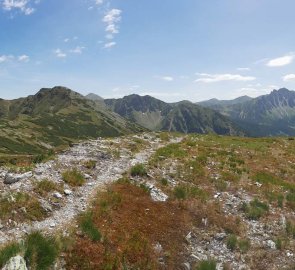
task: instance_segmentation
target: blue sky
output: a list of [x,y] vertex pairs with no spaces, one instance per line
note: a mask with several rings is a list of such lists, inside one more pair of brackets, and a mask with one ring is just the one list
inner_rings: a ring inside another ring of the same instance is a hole
[[199,101],[215,97],[221,99],[229,99],[244,95],[256,96],[268,93],[273,89],[284,87],[295,90],[295,37],[293,29],[295,24],[295,0],[124,0],[0,0],[0,97],[10,99],[36,93],[41,87],[66,86],[83,94],[91,92],[107,97],[119,97],[133,93],[144,95],[148,94],[169,102],[183,100]]

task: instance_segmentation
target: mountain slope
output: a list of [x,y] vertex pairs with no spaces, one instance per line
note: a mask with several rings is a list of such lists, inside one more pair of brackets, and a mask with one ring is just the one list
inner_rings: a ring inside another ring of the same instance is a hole
[[93,93],[89,93],[89,94],[85,96],[85,98],[90,100],[97,101],[101,101],[104,99],[98,95]]
[[242,96],[232,100],[219,100],[214,98],[209,100],[195,103],[204,107],[210,108],[216,110],[220,110],[225,107],[246,102],[252,100],[252,98],[248,96]]
[[5,153],[27,153],[31,154],[40,152],[45,148],[55,147],[67,144],[72,141],[91,137],[110,136],[115,136],[142,130],[134,124],[127,121],[123,118],[109,110],[104,105],[100,105],[96,102],[85,99],[82,95],[63,87],[43,88],[37,94],[28,97],[10,101],[0,100],[0,123],[1,127],[0,136],[0,152]]
[[220,107],[215,107],[216,110],[229,117],[249,132],[253,136],[293,135],[295,135],[295,92],[284,88],[277,90],[273,90],[270,94],[261,96],[248,101],[236,104],[232,104]]
[[218,113],[210,109],[202,108],[202,107],[186,101],[170,104],[164,102],[149,96],[130,95],[120,99],[110,99],[104,100],[105,104],[110,107],[113,111],[130,120],[146,128],[157,131],[164,130],[191,133],[195,132],[200,133],[204,133],[213,132],[218,134],[239,135],[244,134],[238,127],[225,117]]

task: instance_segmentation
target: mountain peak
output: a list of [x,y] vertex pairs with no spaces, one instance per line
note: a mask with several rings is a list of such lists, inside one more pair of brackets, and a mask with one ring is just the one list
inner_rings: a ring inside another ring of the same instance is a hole
[[281,88],[277,90],[275,88],[271,93],[271,94],[274,93],[287,93],[294,92],[286,88]]
[[85,98],[90,100],[97,101],[101,101],[104,99],[102,97],[98,95],[93,93],[90,93],[86,95]]

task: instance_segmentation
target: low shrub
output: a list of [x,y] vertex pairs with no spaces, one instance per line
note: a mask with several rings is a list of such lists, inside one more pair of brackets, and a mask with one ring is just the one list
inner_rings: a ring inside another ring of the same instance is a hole
[[62,173],[62,177],[65,182],[71,186],[81,186],[85,183],[85,179],[82,173],[80,172],[76,169],[71,169],[73,170],[69,170]]
[[5,246],[5,247],[0,250],[0,267],[3,267],[9,260],[11,258],[17,255],[21,250],[21,246],[19,244],[15,243],[12,243]]
[[96,161],[94,160],[88,160],[84,162],[83,165],[85,168],[90,169],[94,169],[96,166]]
[[52,181],[51,181],[47,179],[40,180],[42,181],[36,183],[34,191],[38,193],[43,196],[50,192],[55,191],[60,191],[61,189],[61,187]]
[[286,225],[286,232],[287,234],[295,239],[295,222],[291,220],[287,220]]
[[88,236],[92,241],[97,242],[101,240],[101,234],[97,228],[95,226],[93,222],[92,215],[91,213],[87,213],[82,216],[80,221],[80,225],[82,232]]
[[247,218],[253,220],[257,220],[267,213],[269,209],[268,205],[265,203],[261,202],[256,198],[248,204],[243,202],[242,209],[245,213]]
[[241,253],[245,253],[249,250],[250,246],[250,241],[247,239],[242,239],[238,241],[238,245],[241,252]]
[[238,242],[236,235],[229,235],[227,239],[227,248],[231,250],[232,251],[234,251],[236,249]]
[[161,180],[161,184],[164,186],[167,186],[168,184],[168,180],[166,178],[162,178]]
[[50,268],[54,263],[58,255],[58,251],[54,239],[49,237],[45,237],[39,232],[35,232],[27,236],[25,243],[26,250],[25,255],[25,259],[31,270],[46,270]]
[[195,186],[185,185],[180,185],[175,187],[173,192],[176,199],[183,199],[181,200],[188,199],[199,199],[203,201],[205,201],[208,197],[208,196],[207,192]]
[[[25,193],[20,192],[16,193],[13,193],[7,196],[0,198],[0,218],[3,220],[7,220],[12,217],[16,221],[20,221],[22,222],[26,220],[34,221],[39,220],[46,216],[46,211],[42,207],[38,199]],[[12,199],[15,202],[11,203]]]
[[295,192],[289,192],[286,197],[286,202],[288,206],[292,209],[295,209]]
[[213,260],[203,260],[205,261],[201,261],[197,267],[196,270],[216,270],[216,262]]
[[134,166],[131,169],[131,176],[146,176],[147,174],[147,172],[145,166],[142,164],[138,164]]

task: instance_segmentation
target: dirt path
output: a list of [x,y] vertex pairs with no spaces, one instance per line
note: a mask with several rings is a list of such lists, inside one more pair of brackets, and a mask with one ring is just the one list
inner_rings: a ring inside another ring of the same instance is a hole
[[[49,210],[50,214],[45,220],[28,223],[18,224],[12,220],[8,226],[4,225],[0,232],[0,245],[12,240],[19,240],[26,234],[32,231],[37,230],[45,231],[50,233],[62,228],[74,219],[78,214],[87,209],[93,195],[107,184],[120,178],[124,172],[128,171],[132,166],[138,163],[146,163],[154,152],[169,142],[162,143],[154,134],[145,134],[139,137],[146,142],[144,149],[135,154],[128,150],[128,146],[133,139],[139,139],[138,136],[126,138],[118,138],[111,140],[98,139],[80,143],[71,148],[65,152],[57,156],[55,160],[40,164],[32,171],[32,176],[9,186],[4,187],[5,191],[17,191],[26,192],[32,196],[37,196],[33,191],[33,181],[39,181],[43,179],[47,179],[57,183],[63,183],[61,173],[65,170],[75,168],[83,172],[87,180],[86,184],[79,188],[73,189],[66,185],[63,190],[70,189],[71,195],[60,194],[59,202],[54,204],[52,198],[57,194],[51,194],[47,199],[38,197],[44,208],[51,209],[53,204],[59,205],[59,209]],[[96,160],[96,168],[90,171],[85,168],[82,164],[88,160]],[[176,142],[182,140],[178,138],[171,141],[170,142]],[[117,152],[117,156],[111,153]],[[118,157],[118,152],[120,152],[120,157]]]

